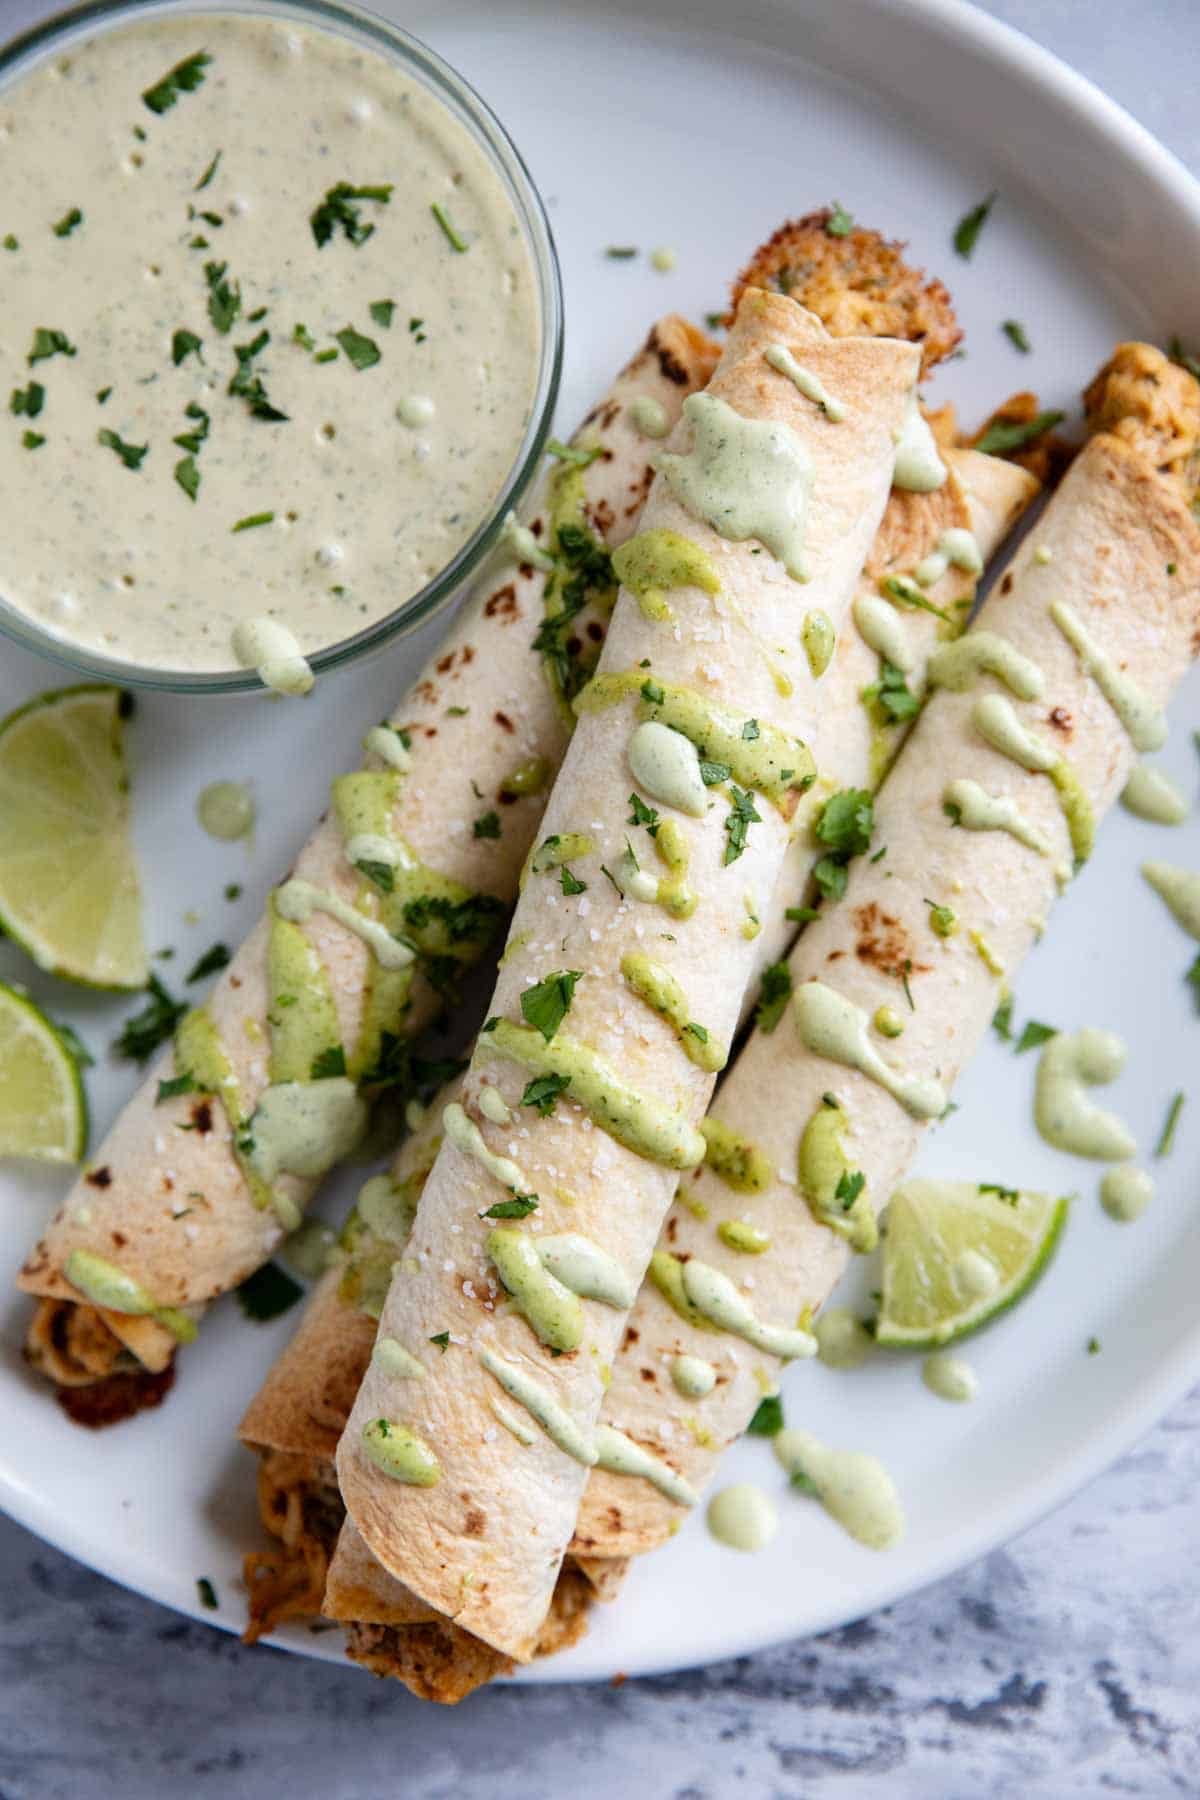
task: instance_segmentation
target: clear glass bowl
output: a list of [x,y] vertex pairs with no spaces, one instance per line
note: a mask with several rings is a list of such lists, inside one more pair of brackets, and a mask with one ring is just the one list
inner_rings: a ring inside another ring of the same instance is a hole
[[[561,374],[563,328],[561,283],[555,246],[541,198],[520,155],[501,123],[467,82],[438,55],[396,25],[340,0],[189,0],[92,0],[37,26],[0,49],[0,90],[11,86],[46,59],[97,33],[142,19],[179,15],[248,14],[298,23],[334,33],[387,58],[440,99],[483,152],[503,184],[524,235],[536,279],[541,332],[539,369],[528,422],[505,481],[488,513],[448,565],[395,610],[359,632],[306,656],[315,673],[338,668],[408,633],[443,609],[480,565],[496,541],[508,512],[519,500],[537,468],[549,430]],[[0,596],[0,634],[83,674],[127,686],[203,694],[226,693],[261,688],[253,669],[206,672],[162,670],[109,657],[75,645],[42,627]]]

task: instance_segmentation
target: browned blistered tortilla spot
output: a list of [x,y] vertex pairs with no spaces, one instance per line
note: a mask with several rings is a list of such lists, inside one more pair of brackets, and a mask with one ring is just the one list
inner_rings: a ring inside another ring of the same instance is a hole
[[500,725],[503,730],[510,734],[515,733],[516,728],[513,722],[505,712],[497,710],[494,714],[495,722]]
[[913,948],[905,928],[896,916],[883,911],[877,902],[871,901],[853,909],[852,918],[858,936],[854,949],[858,959],[897,979],[906,973],[925,972],[929,966],[917,962],[913,955]]
[[84,1178],[87,1184],[100,1189],[105,1189],[111,1186],[113,1179],[111,1169],[106,1165],[89,1172]]
[[472,1508],[466,1512],[463,1523],[463,1534],[468,1537],[482,1537],[486,1530],[486,1515],[477,1509]]
[[642,1381],[651,1384],[656,1384],[656,1376],[654,1371],[644,1366],[639,1372]]
[[1057,730],[1065,735],[1070,736],[1073,730],[1073,721],[1070,713],[1063,706],[1055,706],[1048,715],[1048,723]]
[[510,582],[493,593],[489,598],[484,608],[485,616],[490,618],[498,616],[508,622],[520,616],[514,584]]
[[212,1130],[213,1122],[212,1105],[209,1099],[205,1098],[198,1101],[193,1105],[191,1116],[194,1127],[198,1134],[206,1135]]
[[1001,594],[1006,595],[1012,591],[1014,584],[1014,576],[1010,570],[1003,577],[1000,584],[1000,590]]

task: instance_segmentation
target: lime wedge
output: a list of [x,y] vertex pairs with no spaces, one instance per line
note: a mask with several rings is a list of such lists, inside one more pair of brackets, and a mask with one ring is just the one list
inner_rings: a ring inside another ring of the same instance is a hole
[[79,1162],[86,1147],[88,1119],[85,1096],[77,1060],[56,1028],[27,997],[0,982],[0,1156],[19,1156],[60,1163]]
[[74,981],[102,988],[137,989],[148,981],[138,874],[129,832],[128,782],[123,752],[122,694],[110,686],[86,686],[44,694],[0,723],[0,926],[44,969]]
[[875,1330],[876,1342],[885,1347],[924,1350],[943,1346],[968,1335],[1011,1306],[1031,1288],[1051,1258],[1068,1215],[1069,1200],[1042,1194],[977,1186],[973,1183],[917,1180],[897,1189],[890,1202],[883,1248],[882,1297]]

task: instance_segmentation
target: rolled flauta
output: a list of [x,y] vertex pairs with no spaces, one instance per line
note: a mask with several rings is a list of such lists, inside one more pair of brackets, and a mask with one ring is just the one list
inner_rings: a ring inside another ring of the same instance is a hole
[[[343,1426],[374,1341],[374,1313],[362,1311],[355,1282],[341,1269],[326,1276],[310,1298],[304,1323],[277,1362],[239,1429],[243,1442],[265,1454],[308,1449],[323,1461],[329,1453],[329,1436]],[[936,549],[948,530],[972,530],[981,560],[986,564],[1036,491],[1036,483],[1021,470],[977,452],[948,449],[943,452],[950,476],[938,490],[921,494],[893,488],[873,545],[859,597],[879,600],[879,583],[917,566]],[[845,628],[823,681],[823,706],[813,738],[822,791],[868,784],[871,769],[887,762],[907,727],[903,718],[890,720],[861,695],[879,676],[879,655],[853,626]],[[785,915],[803,895],[819,845],[802,829],[789,847],[784,878],[772,899],[758,946],[760,962],[775,963],[784,940],[795,936],[796,924]],[[376,1563],[373,1601],[355,1536],[332,1576],[332,1602],[341,1618],[351,1619],[354,1604],[361,1606],[360,1621],[393,1623],[393,1581]],[[895,624],[913,654],[907,677],[912,692],[923,689],[925,660],[946,626],[932,613],[903,606]],[[974,589],[974,573],[951,566],[928,587],[929,601],[948,617],[957,617]],[[401,1185],[411,1177],[412,1140],[399,1153],[392,1178]],[[436,1117],[459,1096],[457,1083],[440,1093],[429,1112]],[[753,1008],[758,989],[753,983],[742,1006],[742,1021]],[[586,1569],[611,1586],[611,1564]],[[313,1479],[322,1490],[328,1481],[323,1466]]]
[[[442,1004],[447,978],[479,954],[507,912],[571,728],[570,701],[595,666],[615,592],[607,552],[631,534],[653,474],[635,400],[672,425],[688,392],[704,385],[716,360],[715,345],[683,320],[670,316],[660,323],[579,432],[577,459],[553,463],[504,564],[472,599],[385,728],[370,735],[367,774],[335,783],[335,802],[298,856],[292,874],[322,894],[400,929],[421,951],[409,969],[382,969],[374,949],[342,921],[322,909],[281,929],[291,960],[316,958],[298,974],[325,1020],[332,1068],[344,1057],[348,1078],[361,1077],[429,1022]],[[261,1265],[307,1204],[318,1178],[281,1167],[271,1182],[250,1183],[233,1118],[250,1119],[272,1079],[276,1057],[295,1063],[297,1009],[271,1008],[273,919],[265,915],[220,978],[205,1009],[228,1064],[234,1107],[210,1098],[199,1070],[191,1092],[159,1099],[160,1085],[186,1073],[176,1049],[165,1051],[119,1117],[23,1268],[20,1287],[74,1306],[80,1291],[64,1275],[68,1258],[80,1251],[133,1282],[155,1309],[173,1309],[172,1330],[151,1313],[102,1309],[100,1319],[148,1370],[163,1369],[198,1309]],[[36,1332],[31,1351],[53,1377],[66,1382],[97,1379],[104,1362],[96,1356],[94,1315],[80,1322],[59,1312]],[[381,831],[404,852],[399,868],[381,867],[369,853]],[[353,1091],[345,1080],[343,1124],[354,1124]],[[347,858],[347,839],[356,837],[364,876]]]
[[[576,704],[581,715],[542,826],[558,861],[533,859],[467,1085],[468,1111],[458,1114],[422,1194],[412,1241],[381,1318],[379,1341],[413,1354],[446,1331],[451,1351],[409,1382],[373,1360],[338,1452],[339,1486],[359,1534],[388,1571],[432,1606],[510,1656],[528,1657],[544,1617],[585,1479],[606,1371],[680,1169],[700,1161],[705,1144],[697,1129],[751,976],[755,925],[781,872],[795,800],[812,779],[805,738],[819,710],[819,688],[802,647],[806,614],[840,629],[888,494],[896,440],[920,360],[914,347],[891,340],[834,339],[793,301],[752,290],[744,299],[710,389],[688,401],[639,525],[597,677]],[[766,359],[778,345],[846,408],[838,423]],[[525,1447],[494,1413],[532,1403],[556,1433]],[[492,1212],[536,1193],[538,1232]],[[689,817],[687,829],[656,811],[669,795]],[[502,1306],[501,1268],[523,1311]],[[640,998],[618,978],[636,959]],[[536,1245],[553,1239],[553,1274]]]
[[[752,1300],[756,1314],[786,1326],[818,1309],[844,1270],[853,1244],[869,1246],[874,1223],[993,1016],[1004,989],[1040,933],[1062,881],[1088,852],[1090,832],[1123,788],[1138,750],[1159,746],[1162,710],[1200,644],[1200,533],[1189,508],[1188,474],[1200,423],[1200,389],[1147,346],[1124,346],[1087,394],[1094,434],[993,590],[974,628],[952,651],[922,716],[876,803],[875,856],[852,864],[845,898],[806,929],[788,963],[795,997],[771,1034],[756,1032],[722,1086],[713,1115],[741,1148],[735,1189],[710,1168],[685,1176],[615,1365],[603,1417],[678,1472],[698,1494],[776,1379],[781,1361],[713,1323],[695,1303],[710,1269]],[[597,1471],[589,1482],[572,1548],[578,1557],[626,1557],[661,1545],[680,1524],[681,1508],[645,1482]],[[707,1397],[679,1392],[680,1357],[692,1358],[714,1378]],[[853,1043],[866,1072],[826,1053],[840,1038]],[[841,1173],[865,1176],[862,1194],[835,1191]]]

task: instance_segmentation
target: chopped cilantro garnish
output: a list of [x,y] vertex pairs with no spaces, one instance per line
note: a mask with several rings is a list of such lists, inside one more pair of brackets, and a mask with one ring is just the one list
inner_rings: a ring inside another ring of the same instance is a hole
[[910,606],[930,613],[948,624],[953,623],[948,614],[928,600],[916,582],[904,576],[891,575],[884,578],[880,583],[881,591],[893,602]]
[[194,1091],[195,1083],[193,1076],[186,1072],[176,1077],[159,1081],[155,1104],[160,1104],[169,1099]]
[[218,942],[202,955],[186,977],[186,982],[191,985],[226,967],[232,958],[226,944]]
[[180,328],[173,333],[172,344],[172,359],[174,366],[179,367],[189,354],[194,354],[203,363],[202,339],[189,330]]
[[912,965],[910,958],[906,958],[902,964],[901,981],[906,1000],[911,1011],[915,1012],[915,1005],[909,981]]
[[973,446],[979,451],[987,454],[1004,455],[1024,448],[1060,423],[1065,416],[1062,411],[1048,410],[1027,421],[995,420]]
[[292,340],[310,352],[314,352],[316,348],[316,341],[304,323],[296,323],[293,328]]
[[19,241],[13,233],[7,233],[2,240],[3,249],[8,252],[16,252],[20,249]]
[[27,364],[32,367],[37,363],[49,359],[58,354],[73,357],[77,354],[76,348],[61,330],[54,328],[37,327],[34,332],[32,346],[27,356]]
[[27,428],[22,435],[22,446],[28,450],[34,450],[42,446],[47,441],[44,435]]
[[320,365],[325,365],[337,359],[338,355],[338,351],[333,347],[329,347],[316,353],[313,360]]
[[587,891],[587,884],[576,877],[567,865],[562,865],[560,871],[560,878],[561,890],[564,896],[572,897]]
[[739,858],[745,849],[749,825],[762,819],[755,806],[753,795],[730,783],[731,806],[725,822],[726,841],[723,862],[726,866]]
[[84,216],[83,212],[76,206],[71,208],[52,228],[55,236],[62,238],[70,236],[77,227],[83,222]]
[[214,178],[224,152],[219,149],[215,154],[197,183],[193,191],[199,192],[208,187]]
[[743,726],[741,736],[744,741],[753,741],[758,739],[761,733],[757,719],[748,719]]
[[570,1077],[552,1073],[530,1079],[522,1094],[521,1105],[535,1108],[540,1116],[545,1117],[553,1114],[557,1100],[570,1084]]
[[613,245],[606,247],[604,254],[610,260],[631,260],[639,254],[636,246],[621,246]]
[[469,247],[465,240],[453,225],[444,206],[440,202],[431,203],[431,212],[454,252],[460,254],[465,253]]
[[1024,326],[1018,321],[1009,319],[1003,322],[1001,329],[1013,345],[1019,352],[1028,354],[1031,350],[1031,345]]
[[874,824],[872,795],[866,790],[851,788],[836,793],[823,805],[815,826],[817,840],[833,851],[847,857],[863,853],[869,847]]
[[287,422],[289,416],[274,407],[270,402],[261,377],[253,368],[254,360],[270,342],[270,333],[264,328],[251,342],[234,346],[238,367],[227,388],[229,394],[246,400],[251,416],[269,422]]
[[575,618],[593,599],[610,596],[616,584],[608,551],[583,527],[563,524],[557,528],[555,552],[556,571],[548,578],[545,593],[546,613],[534,638],[532,649],[543,658],[548,677],[561,700],[569,703],[589,679],[594,664],[573,631]]
[[207,309],[214,328],[223,335],[230,331],[242,308],[242,298],[239,283],[226,279],[227,263],[214,261],[204,264],[204,274],[209,291]]
[[522,993],[520,999],[521,1011],[528,1024],[539,1031],[548,1044],[553,1039],[571,1005],[576,984],[582,977],[582,971],[565,970],[553,973]]
[[843,1212],[849,1213],[865,1186],[865,1175],[860,1171],[844,1170],[840,1176],[834,1192],[834,1197],[841,1205]]
[[416,343],[422,343],[426,341],[426,335],[423,329],[425,321],[421,318],[415,317],[409,317],[408,329]]
[[648,678],[642,684],[640,690],[641,697],[647,704],[656,706],[664,704],[665,699],[665,692],[662,687],[656,684]]
[[185,59],[173,67],[154,85],[142,93],[142,100],[148,109],[160,116],[174,106],[181,94],[195,91],[205,80],[204,71],[213,59],[203,50]]
[[789,921],[804,924],[808,923],[816,919],[819,915],[818,909],[810,906],[801,906],[785,908],[785,916]]
[[110,449],[120,457],[126,469],[135,472],[139,470],[149,448],[148,444],[140,446],[125,443],[117,433],[105,428],[97,433],[99,445]]
[[1177,1091],[1171,1100],[1160,1136],[1154,1150],[1154,1157],[1163,1158],[1170,1154],[1173,1146],[1179,1119],[1186,1098],[1182,1091]]
[[413,933],[424,934],[436,926],[444,942],[450,944],[467,943],[486,944],[492,939],[505,910],[502,902],[492,895],[470,895],[458,903],[444,896],[420,895],[405,903],[403,920]]
[[1087,1340],[1086,1351],[1089,1356],[1093,1356],[1099,1354],[1101,1350],[1101,1345],[1100,1341],[1097,1337],[1093,1336]]
[[93,1066],[95,1060],[73,1028],[64,1022],[55,1022],[55,1029],[78,1068],[83,1069]]
[[263,1323],[271,1321],[288,1310],[301,1298],[303,1289],[275,1262],[268,1262],[252,1274],[235,1289],[236,1298],[244,1315],[254,1322]]
[[24,389],[13,389],[11,393],[9,409],[12,414],[32,418],[39,416],[43,408],[45,397],[45,389],[40,383],[31,380]]
[[767,1395],[761,1401],[746,1428],[747,1434],[762,1436],[774,1436],[782,1430],[784,1425],[784,1415],[782,1401],[780,1395]]
[[189,455],[178,460],[174,466],[173,473],[174,479],[192,502],[196,501],[201,480],[201,476],[194,457]]
[[1001,1041],[1008,1042],[1012,1041],[1012,1018],[1014,1001],[1011,995],[1006,995],[997,1008],[992,1018],[992,1027]]
[[310,1070],[310,1079],[317,1081],[345,1076],[347,1072],[345,1050],[341,1044],[326,1047],[313,1059]]
[[629,799],[631,810],[627,823],[636,826],[645,826],[652,837],[656,837],[660,824],[660,816],[657,810],[643,802],[636,792],[631,792]]
[[843,238],[849,235],[854,225],[853,216],[846,211],[839,202],[835,201],[833,208],[825,224],[825,230],[827,235],[834,238]]
[[246,516],[234,523],[230,529],[232,535],[246,531],[263,527],[275,521],[275,511],[265,511],[259,513]]
[[1021,1054],[1033,1048],[1039,1047],[1057,1034],[1056,1029],[1034,1020],[1030,1020],[1025,1025],[1016,1043],[1015,1054]]
[[701,1044],[707,1044],[709,1040],[709,1034],[707,1028],[694,1021],[688,1021],[683,1028],[684,1034],[692,1036]]
[[961,218],[953,234],[953,246],[957,253],[968,260],[974,251],[977,241],[997,196],[994,190],[982,201]]
[[196,1583],[197,1591],[200,1602],[206,1609],[216,1610],[219,1604],[214,1585],[209,1577],[199,1577]]
[[356,869],[385,893],[393,893],[395,885],[395,866],[390,863],[361,859],[355,863]]
[[473,836],[477,839],[499,839],[501,835],[501,826],[498,814],[494,810],[490,810],[473,821]]
[[226,901],[233,902],[239,899],[243,891],[241,884],[237,883],[229,883],[224,889],[224,897]]
[[438,1347],[444,1354],[448,1347],[450,1340],[450,1335],[448,1330],[435,1334],[431,1335],[428,1341]]
[[1185,979],[1192,988],[1198,1009],[1200,1007],[1200,954],[1199,952],[1188,969]]
[[860,789],[846,789],[830,797],[818,815],[814,830],[817,840],[829,848],[814,867],[814,880],[823,895],[837,900],[845,893],[848,881],[846,866],[851,857],[863,853],[869,847],[874,824],[873,803],[870,793]]
[[369,303],[369,311],[374,322],[384,329],[390,329],[392,324],[396,304],[394,300],[382,300]]
[[377,344],[370,338],[360,333],[353,326],[348,325],[334,334],[350,362],[359,371],[372,367],[381,361],[382,354]]
[[763,1032],[770,1033],[776,1028],[782,1016],[793,988],[792,978],[786,962],[777,962],[764,969],[756,1011],[756,1025]]
[[865,704],[877,703],[884,714],[887,722],[899,722],[912,718],[921,710],[921,700],[909,691],[904,673],[894,665],[883,659],[879,681],[862,690],[861,697]]
[[375,225],[362,222],[356,201],[368,201],[383,205],[390,203],[393,184],[355,186],[343,181],[328,190],[323,200],[310,215],[310,225],[318,248],[324,247],[340,228],[353,247],[361,247],[375,231]]
[[98,404],[104,405],[110,397],[113,390],[111,385],[97,391],[95,397]]
[[209,434],[210,418],[208,413],[195,401],[189,403],[185,409],[185,416],[198,421],[197,429],[175,436],[172,442],[194,455],[199,453],[201,447]]
[[992,1194],[1007,1204],[1015,1206],[1019,1203],[1019,1190],[992,1183],[978,1183],[978,1190],[979,1194]]
[[539,1207],[539,1198],[535,1194],[516,1195],[510,1200],[498,1202],[479,1215],[482,1218],[505,1219],[520,1219],[528,1216]]
[[151,974],[148,984],[149,1000],[142,1010],[126,1021],[114,1045],[117,1054],[143,1064],[171,1036],[178,1021],[188,1009],[185,1003],[175,1001],[155,975]]

